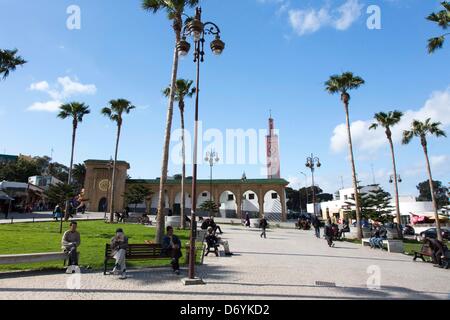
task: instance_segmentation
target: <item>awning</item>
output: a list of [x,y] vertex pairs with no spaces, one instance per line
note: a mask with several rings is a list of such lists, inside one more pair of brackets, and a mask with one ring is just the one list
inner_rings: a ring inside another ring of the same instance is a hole
[[5,192],[1,191],[0,192],[0,200],[11,201],[15,200],[14,199],[14,198],[11,197],[6,194]]

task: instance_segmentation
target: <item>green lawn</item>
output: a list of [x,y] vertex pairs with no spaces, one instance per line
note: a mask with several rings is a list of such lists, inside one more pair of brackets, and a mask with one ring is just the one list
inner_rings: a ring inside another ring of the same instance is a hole
[[[18,254],[52,252],[56,252],[61,251],[61,239],[62,235],[59,232],[59,223],[52,222],[48,223],[36,223],[0,225],[0,254]],[[102,221],[90,221],[86,222],[78,222],[78,230],[81,234],[80,259],[79,264],[85,267],[89,266],[94,269],[102,269],[104,257],[105,244],[109,243],[115,232],[118,227],[122,227],[129,238],[129,244],[142,244],[146,240],[154,241],[155,232],[155,228],[150,228],[139,225],[114,225],[106,224]],[[12,265],[0,265],[0,271],[25,270],[63,269],[62,261],[44,263]],[[170,261],[165,259],[161,260],[139,261],[127,263],[130,266],[148,267],[163,266],[168,266]],[[178,230],[174,233],[179,236],[183,245],[189,241],[189,231],[182,231]],[[184,256],[179,263],[184,263],[187,252],[183,252]],[[200,261],[202,254],[197,254],[197,260]],[[68,230],[68,224],[65,224],[63,230]]]

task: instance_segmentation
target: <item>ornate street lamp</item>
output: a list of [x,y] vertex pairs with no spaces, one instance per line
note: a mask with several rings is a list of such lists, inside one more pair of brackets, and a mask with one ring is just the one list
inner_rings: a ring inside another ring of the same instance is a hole
[[198,132],[199,110],[200,76],[200,65],[204,60],[205,53],[204,48],[206,35],[212,35],[216,37],[211,43],[211,50],[216,55],[220,55],[223,51],[225,47],[224,42],[220,40],[220,29],[214,22],[207,22],[203,23],[201,18],[202,12],[201,8],[197,8],[195,17],[186,24],[183,30],[182,38],[177,45],[179,56],[186,56],[189,52],[191,46],[187,40],[188,37],[192,37],[194,42],[194,61],[196,64],[196,90],[195,113],[194,136],[193,161],[192,196],[191,221],[190,249],[189,250],[189,266],[188,279],[183,282],[186,284],[201,284],[204,282],[195,278],[195,251],[196,227],[197,185],[197,168],[198,146]]
[[[392,183],[390,184],[394,183],[395,179],[395,176],[394,175],[390,175],[389,183]],[[400,183],[404,182],[403,181],[400,175],[397,176],[397,181]]]
[[316,201],[315,187],[314,176],[315,167],[320,168],[322,164],[321,163],[319,158],[314,156],[312,153],[311,156],[307,158],[306,164],[305,166],[309,168],[311,170],[312,180],[313,203],[314,210],[314,214],[317,218]]
[[[206,153],[205,160],[205,162],[209,162],[210,168],[210,202],[212,202],[212,195],[213,191],[212,184],[213,168],[215,164],[217,164],[220,160],[218,156],[218,153],[213,150],[210,150],[212,151]],[[211,216],[211,211],[210,214]]]

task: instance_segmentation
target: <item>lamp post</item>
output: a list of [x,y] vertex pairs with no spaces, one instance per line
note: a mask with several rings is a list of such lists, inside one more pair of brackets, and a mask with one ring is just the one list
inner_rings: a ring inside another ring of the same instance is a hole
[[188,23],[184,26],[182,38],[177,45],[177,49],[180,56],[186,56],[189,52],[191,45],[187,40],[187,36],[192,36],[194,43],[194,63],[196,63],[196,89],[195,112],[194,137],[193,160],[192,196],[191,221],[191,229],[189,255],[189,266],[188,279],[183,283],[188,284],[199,284],[204,283],[200,280],[195,278],[195,252],[196,226],[197,184],[198,129],[199,113],[200,74],[200,66],[204,59],[205,52],[204,49],[206,35],[213,35],[215,38],[210,45],[212,52],[216,55],[220,55],[223,51],[225,47],[225,43],[220,38],[220,29],[214,22],[202,22],[201,17],[202,12],[201,8],[197,8],[195,17]]
[[320,159],[312,154],[311,155],[310,157],[307,157],[306,167],[310,168],[312,177],[312,184],[313,200],[314,214],[317,218],[316,201],[315,187],[314,176],[314,172],[316,167],[319,168],[321,167]]
[[[213,189],[212,185],[213,169],[214,165],[217,164],[220,160],[218,156],[218,153],[213,150],[207,152],[205,158],[205,162],[209,162],[210,168],[210,204],[212,201],[212,197]],[[210,216],[211,214],[211,209],[210,211]]]
[[397,177],[394,176],[396,175],[390,175],[389,183],[392,183],[390,184],[394,183],[395,179],[396,177],[397,179],[398,183],[402,183],[403,181],[400,175],[397,175]]
[[[244,206],[244,201],[246,200],[246,196],[241,193],[241,198],[242,196],[241,203],[241,219],[242,221]],[[241,179],[242,183],[246,183],[247,181],[247,177],[245,172],[244,172]]]

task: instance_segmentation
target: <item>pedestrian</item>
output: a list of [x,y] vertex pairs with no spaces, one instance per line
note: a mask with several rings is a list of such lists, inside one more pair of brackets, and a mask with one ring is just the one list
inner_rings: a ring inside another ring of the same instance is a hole
[[442,242],[436,239],[426,238],[425,237],[424,243],[427,244],[432,251],[432,261],[434,265],[434,267],[438,267],[442,268],[443,267],[442,258],[445,257],[445,254],[448,249]]
[[260,236],[261,238],[264,237],[266,239],[267,238],[266,233],[266,229],[268,225],[268,223],[265,217],[263,217],[260,221],[260,227],[262,230],[262,232]]
[[327,243],[329,247],[334,247],[333,238],[333,228],[332,223],[330,218],[328,218],[325,227],[325,236]]
[[320,238],[320,221],[316,216],[312,216],[312,223],[315,231],[315,235],[319,240]]
[[111,248],[112,252],[111,256],[116,260],[115,266],[112,272],[115,276],[120,274],[120,279],[127,279],[126,272],[126,254],[128,247],[128,239],[125,235],[123,229],[120,228],[116,230],[116,234],[111,240]]
[[245,226],[249,228],[251,227],[250,218],[250,216],[248,212],[246,212],[245,222]]
[[167,255],[172,259],[171,263],[173,271],[176,275],[179,275],[180,273],[179,259],[182,257],[181,246],[181,242],[180,240],[174,233],[173,227],[169,226],[166,229],[166,235],[163,239],[163,243],[162,244],[163,248],[166,252]]
[[81,243],[81,239],[80,234],[77,230],[77,222],[73,220],[70,224],[70,229],[63,234],[62,241],[62,248],[67,255],[69,259],[68,263],[69,267],[67,269],[66,273],[73,273],[73,267],[78,265],[78,256],[77,249]]
[[55,207],[55,208],[53,212],[53,217],[57,222],[58,220],[58,218],[62,218],[62,210],[58,203]]

